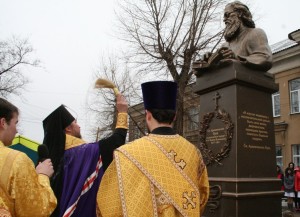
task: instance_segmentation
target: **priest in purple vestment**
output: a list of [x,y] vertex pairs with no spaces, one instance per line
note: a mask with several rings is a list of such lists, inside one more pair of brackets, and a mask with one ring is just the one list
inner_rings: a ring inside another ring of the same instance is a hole
[[96,197],[101,179],[105,170],[109,165],[113,158],[113,150],[126,143],[125,142],[128,127],[127,116],[128,105],[124,97],[119,93],[116,98],[116,107],[118,114],[116,128],[111,136],[94,143],[87,143],[81,139],[80,128],[75,119],[63,104],[43,120],[44,136],[43,143],[47,145],[50,157],[53,163],[55,173],[51,180],[51,186],[58,200],[58,204],[56,209],[51,216],[67,217],[70,216],[74,217],[76,216],[81,217],[85,216],[92,217],[96,217]]

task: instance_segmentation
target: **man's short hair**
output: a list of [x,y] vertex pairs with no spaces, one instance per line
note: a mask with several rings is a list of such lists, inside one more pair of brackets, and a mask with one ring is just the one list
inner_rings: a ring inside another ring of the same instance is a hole
[[234,11],[238,12],[241,16],[240,17],[244,25],[250,28],[255,28],[255,24],[252,18],[252,15],[248,7],[244,4],[239,1],[235,1],[233,2],[228,4],[227,6],[231,6],[232,7]]
[[12,118],[14,113],[20,114],[19,113],[18,108],[11,103],[6,100],[2,98],[0,98],[0,118],[5,118],[5,119],[8,124]]
[[148,110],[152,115],[154,119],[160,123],[171,124],[174,120],[176,113],[176,111],[172,110],[167,110],[155,109],[152,109]]

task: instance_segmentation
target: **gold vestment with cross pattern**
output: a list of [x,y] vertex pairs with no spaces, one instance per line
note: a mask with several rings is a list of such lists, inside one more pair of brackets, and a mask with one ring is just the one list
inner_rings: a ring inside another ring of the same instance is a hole
[[147,217],[151,216],[166,217],[186,216],[193,217],[199,217],[203,211],[209,195],[209,186],[206,168],[199,150],[195,146],[179,135],[161,135],[151,134],[140,139],[134,141],[117,149],[114,154],[115,159],[106,171],[103,177],[97,197],[97,201],[102,215],[104,217],[126,216],[131,217]]

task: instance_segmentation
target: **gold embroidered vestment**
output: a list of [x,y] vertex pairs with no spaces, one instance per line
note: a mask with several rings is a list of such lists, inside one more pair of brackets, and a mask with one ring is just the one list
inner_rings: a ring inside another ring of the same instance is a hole
[[50,186],[49,178],[45,175],[36,173],[33,163],[24,153],[5,147],[0,140],[0,215],[10,216],[4,212],[16,217],[25,216],[23,217],[36,216],[42,217],[45,216],[49,216],[55,208],[57,203],[56,198]]
[[142,217],[157,216],[162,217],[181,216],[198,217],[203,210],[208,199],[209,187],[207,173],[201,154],[196,147],[179,135],[159,135],[151,134],[121,147],[115,151],[114,155],[115,159],[105,173],[101,182],[100,189],[97,196],[97,200],[101,213],[103,217],[124,216],[133,217],[137,216]]

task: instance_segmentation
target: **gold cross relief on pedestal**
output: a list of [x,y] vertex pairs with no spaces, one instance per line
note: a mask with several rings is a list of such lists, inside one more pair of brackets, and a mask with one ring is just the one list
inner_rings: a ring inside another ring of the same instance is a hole
[[172,157],[173,157],[174,160],[177,165],[182,169],[184,169],[186,165],[186,162],[182,159],[179,160],[181,161],[176,161],[176,158],[177,154],[174,150],[170,150],[170,152],[168,154]]

